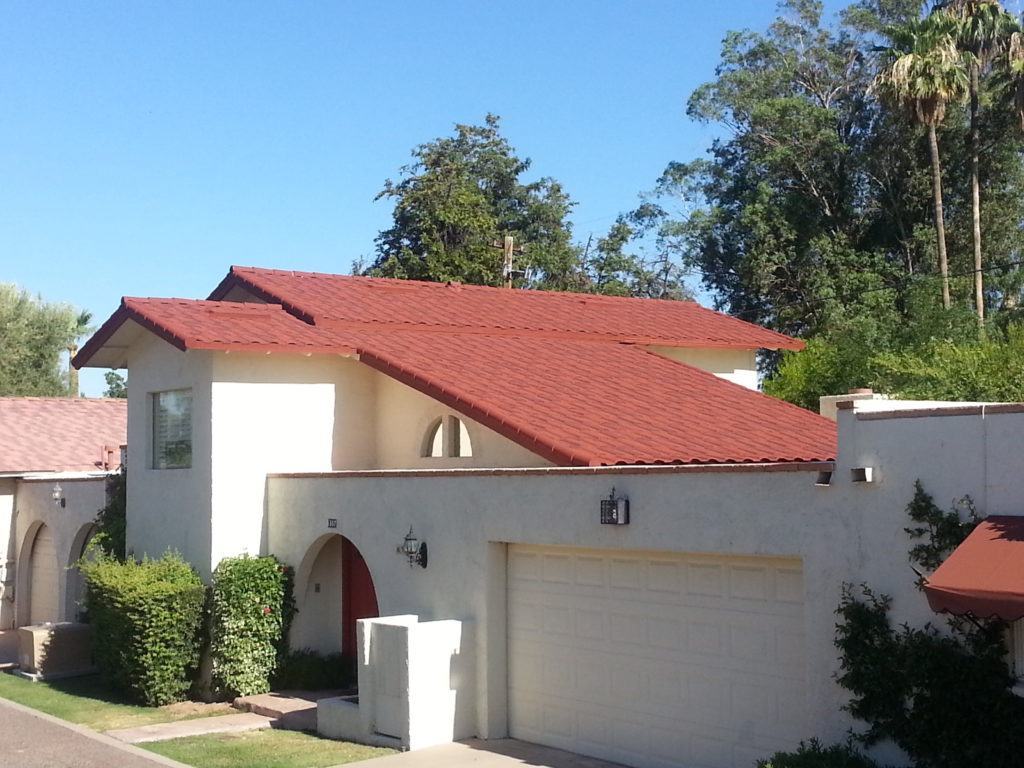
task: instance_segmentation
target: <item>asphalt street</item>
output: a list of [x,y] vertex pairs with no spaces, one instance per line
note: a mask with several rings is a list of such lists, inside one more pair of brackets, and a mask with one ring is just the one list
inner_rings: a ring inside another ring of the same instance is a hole
[[69,723],[0,698],[0,768],[189,768],[180,763],[117,741],[109,737]]

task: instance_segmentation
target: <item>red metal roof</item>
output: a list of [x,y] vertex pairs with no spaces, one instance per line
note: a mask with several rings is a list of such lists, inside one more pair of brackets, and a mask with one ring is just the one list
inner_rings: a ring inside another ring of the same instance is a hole
[[977,618],[997,618],[1007,621],[1015,621],[1024,617],[1024,517],[992,516],[983,521],[929,578],[924,588],[930,607],[937,612],[947,612],[957,615],[969,614]]
[[[557,464],[578,465],[793,462],[831,460],[836,456],[835,424],[827,419],[644,349],[644,345],[741,348],[797,346],[794,340],[689,303],[625,299],[233,268],[209,301],[128,298],[79,353],[74,364],[83,366],[130,319],[181,349],[214,349],[304,353],[356,353],[368,365],[423,392]],[[218,297],[238,298],[237,287],[270,304],[220,301]]]
[[127,401],[123,399],[0,397],[0,473],[61,472],[93,471],[118,468],[120,461],[120,446],[126,443]]
[[423,392],[558,464],[581,465],[726,463],[830,460],[835,457],[836,427],[830,420],[631,344],[540,339],[511,335],[490,336],[421,332],[378,332],[357,335],[361,361]]
[[546,291],[510,290],[478,286],[260,269],[235,266],[209,298],[221,300],[234,288],[240,287],[267,301],[277,302],[302,319],[322,324],[327,320],[340,327],[350,323],[401,328],[446,328],[488,331],[534,331],[544,333],[578,335],[654,345],[757,349],[802,349],[804,342],[708,309],[693,302],[648,300]]

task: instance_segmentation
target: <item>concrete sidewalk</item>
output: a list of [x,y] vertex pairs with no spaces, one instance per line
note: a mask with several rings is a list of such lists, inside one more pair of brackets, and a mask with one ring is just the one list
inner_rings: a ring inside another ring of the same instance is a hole
[[351,764],[360,768],[466,768],[509,768],[526,765],[536,768],[625,768],[620,764],[607,762],[569,752],[511,739],[483,740],[474,739],[372,759]]
[[184,764],[121,742],[83,727],[75,725],[4,699],[0,698],[0,723],[4,724],[0,738],[0,763],[6,768],[189,768]]
[[276,721],[272,718],[249,712],[154,724],[143,726],[105,731],[106,735],[122,742],[133,744],[167,740],[217,733],[235,733],[274,727]]

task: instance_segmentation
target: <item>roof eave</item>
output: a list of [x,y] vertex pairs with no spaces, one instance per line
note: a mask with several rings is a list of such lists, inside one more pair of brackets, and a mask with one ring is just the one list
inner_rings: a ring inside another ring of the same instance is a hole
[[[71,362],[77,370],[89,366],[91,360],[100,352],[113,336],[127,321],[132,320],[143,327],[182,351],[187,349],[186,341],[169,329],[160,325],[129,305],[127,296],[121,300],[121,305],[90,339],[86,343],[75,356]],[[95,367],[108,367],[100,365]]]

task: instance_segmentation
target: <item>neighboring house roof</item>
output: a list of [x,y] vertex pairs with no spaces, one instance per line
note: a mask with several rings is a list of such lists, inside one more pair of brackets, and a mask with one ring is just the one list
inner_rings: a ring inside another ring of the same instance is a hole
[[120,465],[120,446],[126,443],[127,419],[126,399],[0,397],[0,474],[17,474],[40,472],[76,472],[115,469]]
[[[368,365],[432,397],[557,464],[582,465],[719,463],[833,460],[835,456],[835,425],[830,420],[646,350],[644,346],[799,349],[801,342],[690,303],[565,294],[285,272],[234,267],[209,300],[128,298],[76,356],[75,365],[113,365],[128,345],[126,322],[132,320],[180,349],[352,354]],[[229,301],[255,295],[266,304]]]

